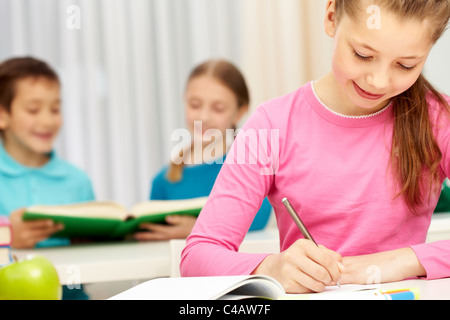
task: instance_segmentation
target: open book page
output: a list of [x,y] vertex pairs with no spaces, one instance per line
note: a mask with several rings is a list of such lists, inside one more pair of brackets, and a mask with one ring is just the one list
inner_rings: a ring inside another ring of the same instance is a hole
[[121,205],[112,201],[106,201],[102,202],[89,202],[66,205],[38,205],[27,207],[27,212],[37,214],[41,214],[57,216],[86,217],[97,218],[113,218],[123,220],[127,217],[128,214],[126,209]]
[[163,278],[151,280],[143,283],[110,298],[109,300],[217,300],[222,298],[227,294],[231,292],[238,295],[252,296],[273,299],[285,294],[283,288],[275,281],[269,277],[259,276],[233,276],[231,277],[211,277],[189,278]]
[[327,287],[324,292],[311,294],[286,294],[282,287],[275,279],[265,276],[225,276],[220,277],[176,278],[163,278],[151,280],[138,285],[110,298],[109,300],[237,300],[257,298],[261,299],[280,300],[410,300],[419,299],[421,293],[417,290],[408,289],[409,292],[401,292],[405,289],[383,291],[381,285],[343,285],[341,288],[337,287]]
[[288,294],[281,298],[283,300],[386,300],[382,293],[380,285],[342,285],[341,288],[334,286],[327,287],[325,291],[320,293],[308,294]]
[[198,213],[203,207],[206,203],[208,198],[206,197],[197,198],[180,200],[153,200],[136,204],[131,210],[130,212],[133,216],[137,217],[147,215],[167,213],[189,213],[190,211],[194,211]]
[[41,214],[57,216],[85,217],[96,218],[111,218],[123,220],[127,219],[130,215],[137,216],[169,213],[176,212],[182,213],[194,211],[198,213],[207,201],[207,197],[183,200],[149,201],[143,202],[134,206],[129,213],[125,207],[113,201],[101,201],[89,202],[65,205],[38,205],[27,207],[27,213]]
[[23,217],[24,220],[47,219],[51,219],[56,223],[64,224],[64,229],[51,236],[68,238],[79,237],[118,239],[130,233],[138,231],[142,223],[165,223],[166,216],[170,214],[174,214],[198,216],[208,198],[201,198],[182,200],[150,201],[135,206],[134,208],[139,215],[135,215],[120,204],[110,201],[99,201],[65,205],[39,205],[28,207]]

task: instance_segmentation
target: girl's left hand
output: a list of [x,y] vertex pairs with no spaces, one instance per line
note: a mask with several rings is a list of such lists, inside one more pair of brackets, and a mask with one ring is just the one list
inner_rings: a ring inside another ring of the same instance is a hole
[[426,276],[426,272],[414,252],[411,248],[405,248],[396,250],[367,255],[351,257],[344,257],[342,262],[345,268],[339,284],[374,284],[401,281],[410,278]]
[[158,241],[174,239],[184,239],[188,237],[192,230],[196,222],[197,218],[190,216],[167,216],[166,221],[169,225],[157,224],[141,224],[140,227],[149,231],[144,231],[135,233],[134,236],[135,239],[141,241]]

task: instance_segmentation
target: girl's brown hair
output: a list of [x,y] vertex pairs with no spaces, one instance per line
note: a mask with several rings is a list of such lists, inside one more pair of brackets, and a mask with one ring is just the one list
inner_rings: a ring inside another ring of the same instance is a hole
[[[250,97],[249,90],[244,77],[240,71],[235,65],[228,61],[218,59],[220,60],[209,60],[201,64],[194,68],[189,76],[187,83],[188,84],[195,78],[202,76],[210,76],[219,81],[233,92],[237,100],[238,109],[246,107],[250,104]],[[167,175],[167,179],[172,182],[177,182],[181,180],[184,166],[184,160],[179,164],[171,163]],[[184,157],[184,151],[180,151],[180,158]]]
[[[428,193],[428,201],[433,192],[440,189],[440,179],[439,168],[442,158],[442,153],[433,135],[429,114],[427,96],[430,92],[439,101],[443,108],[450,112],[449,105],[441,94],[424,78],[421,74],[414,85],[406,91],[393,99],[395,119],[392,150],[390,162],[401,189],[395,197],[403,196],[410,210],[414,213],[424,204],[425,197]],[[431,44],[437,42],[447,28],[450,17],[450,5],[449,0],[376,0],[372,2],[395,14],[401,19],[414,19],[420,21],[428,19],[432,26]],[[340,21],[344,14],[356,20],[361,7],[362,0],[336,0],[336,21]]]

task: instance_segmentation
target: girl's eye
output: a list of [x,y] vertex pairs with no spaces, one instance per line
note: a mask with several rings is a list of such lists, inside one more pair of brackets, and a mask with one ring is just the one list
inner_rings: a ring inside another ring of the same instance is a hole
[[368,61],[372,58],[370,57],[364,56],[358,53],[357,51],[353,50],[353,52],[356,58],[363,61]]
[[226,108],[224,105],[218,104],[213,106],[213,110],[218,113],[222,113],[225,112]]
[[[372,59],[371,57],[364,56],[360,54],[355,50],[353,50],[353,52],[356,58],[362,61],[368,61]],[[418,65],[410,67],[404,65],[400,63],[398,64],[401,69],[405,71],[412,71],[416,69]]]
[[190,101],[189,106],[191,109],[196,109],[200,108],[201,104],[200,106],[200,103],[196,102],[191,102]]
[[408,71],[412,71],[416,69],[417,68],[417,64],[416,66],[408,67],[402,64],[399,64],[400,68],[403,70]]

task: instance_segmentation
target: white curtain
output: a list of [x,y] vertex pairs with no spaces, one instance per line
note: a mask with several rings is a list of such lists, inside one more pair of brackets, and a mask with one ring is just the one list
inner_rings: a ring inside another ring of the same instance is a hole
[[322,76],[330,69],[331,63],[332,40],[325,33],[323,23],[327,0],[243,0],[242,4],[243,16],[243,65],[250,83],[251,90],[255,98],[253,107],[272,98],[294,91],[307,82]]
[[[148,198],[151,179],[163,165],[168,162],[172,145],[170,138],[175,129],[184,127],[182,96],[186,78],[192,67],[203,60],[215,57],[225,57],[240,66],[240,0],[20,0],[0,0],[0,60],[14,56],[32,55],[47,61],[59,71],[63,85],[63,111],[65,123],[56,147],[60,156],[84,169],[93,180],[97,198],[116,200],[128,206]],[[75,21],[78,8],[80,19],[79,29]]]
[[447,31],[434,47],[428,59],[426,64],[424,73],[429,81],[440,91],[450,95],[450,65],[449,61],[450,53],[450,30]]

